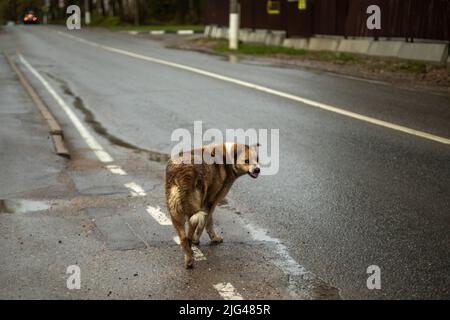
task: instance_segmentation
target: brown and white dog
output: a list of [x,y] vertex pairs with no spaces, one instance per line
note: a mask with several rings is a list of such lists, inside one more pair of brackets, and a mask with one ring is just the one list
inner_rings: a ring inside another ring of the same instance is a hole
[[[254,178],[258,177],[260,170],[257,153],[258,144],[251,146],[233,143],[224,143],[226,144],[208,145],[183,153],[171,158],[167,163],[165,188],[166,196],[166,204],[171,216],[172,222],[178,234],[181,246],[184,253],[185,267],[189,268],[193,267],[193,260],[191,246],[198,243],[204,227],[213,243],[221,243],[224,239],[215,233],[213,226],[213,220],[212,215],[215,208],[226,196],[235,180],[239,177],[247,174]],[[185,225],[186,220],[188,224],[188,230],[186,234]],[[223,161],[211,161],[212,157]]]

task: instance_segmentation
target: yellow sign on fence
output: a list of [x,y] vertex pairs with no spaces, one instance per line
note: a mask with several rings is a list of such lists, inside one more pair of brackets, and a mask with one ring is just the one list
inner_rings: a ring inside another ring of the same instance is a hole
[[267,1],[267,13],[270,14],[280,14],[280,1]]
[[298,3],[298,9],[301,10],[306,10],[306,0],[299,0]]

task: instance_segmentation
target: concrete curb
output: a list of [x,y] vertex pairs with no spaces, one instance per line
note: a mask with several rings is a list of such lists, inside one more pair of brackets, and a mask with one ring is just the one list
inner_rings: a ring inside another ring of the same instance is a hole
[[[264,44],[268,46],[282,46],[287,48],[304,49],[316,51],[344,52],[379,57],[396,58],[406,60],[420,61],[446,64],[450,64],[450,58],[448,55],[448,43],[417,42],[411,43],[398,40],[400,39],[386,40],[380,40],[376,41],[370,38],[364,38],[346,39],[338,37],[328,36],[318,36],[310,38],[286,38],[286,33],[282,31],[259,29],[254,30],[244,28],[239,30],[239,40],[246,43]],[[205,28],[204,36],[214,38],[227,38],[229,30],[225,27],[219,27],[215,25],[210,25]]]
[[340,40],[336,39],[322,38],[310,38],[307,49],[314,51],[336,51],[338,47],[339,43]]
[[367,54],[371,56],[386,57],[397,57],[403,42],[399,41],[373,41],[371,45]]
[[359,40],[353,39],[355,40],[347,39],[342,39],[339,43],[339,44],[337,48],[337,52],[345,52],[361,54],[367,54],[371,45],[372,41],[373,40],[357,39]]
[[70,154],[67,147],[65,145],[63,137],[63,132],[61,127],[44,102],[37,93],[25,77],[21,71],[6,52],[4,52],[4,55],[11,67],[18,77],[20,82],[42,115],[48,126],[50,135],[51,135],[56,154],[70,159]]
[[308,39],[306,38],[287,38],[285,39],[284,40],[282,46],[287,48],[302,49],[307,49],[308,47]]
[[432,62],[445,63],[448,56],[448,44],[432,43],[416,43],[404,42],[401,47],[397,56],[398,58],[412,60]]
[[[206,31],[196,31],[189,29],[185,29],[187,30],[179,30],[175,31],[169,30],[161,30],[141,31],[134,31],[136,30],[127,31],[128,34],[133,35],[146,34],[157,35],[172,34],[185,35],[202,34],[206,34]],[[209,29],[208,32],[210,32]]]
[[282,46],[284,39],[285,41],[286,36],[286,32],[284,31],[273,31],[269,33],[268,33],[265,39],[265,45],[272,46]]

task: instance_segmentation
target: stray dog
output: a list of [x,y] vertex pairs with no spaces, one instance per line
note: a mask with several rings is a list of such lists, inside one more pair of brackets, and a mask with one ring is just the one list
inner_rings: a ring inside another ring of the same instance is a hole
[[[183,153],[171,158],[167,163],[165,188],[166,198],[166,204],[169,211],[173,225],[177,231],[184,256],[186,268],[193,268],[192,244],[197,244],[205,227],[212,243],[221,243],[224,239],[215,233],[213,226],[213,220],[212,215],[215,208],[226,196],[235,180],[239,177],[247,174],[256,179],[260,172],[257,151],[258,144],[251,146],[234,143],[208,145]],[[188,230],[186,234],[185,225],[186,220],[188,224]],[[211,161],[212,157],[216,160]]]

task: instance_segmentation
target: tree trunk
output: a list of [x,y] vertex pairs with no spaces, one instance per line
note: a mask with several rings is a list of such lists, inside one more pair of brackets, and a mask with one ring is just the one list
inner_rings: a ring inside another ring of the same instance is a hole
[[182,24],[184,24],[186,21],[187,7],[188,1],[184,0],[177,0],[176,19],[177,23]]
[[140,3],[139,5],[139,0],[134,0],[134,23],[135,25],[139,25],[139,20],[140,22],[139,15],[139,9]]

